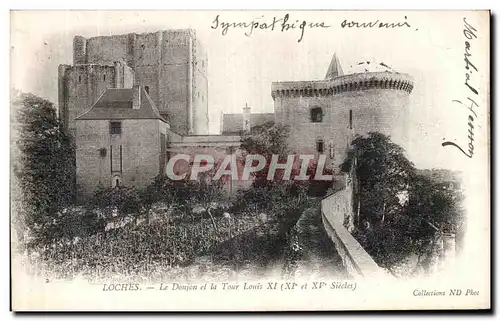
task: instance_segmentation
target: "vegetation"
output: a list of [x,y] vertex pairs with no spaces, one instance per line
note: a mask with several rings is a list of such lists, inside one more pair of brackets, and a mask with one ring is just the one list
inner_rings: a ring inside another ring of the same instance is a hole
[[406,157],[402,148],[391,141],[389,137],[379,133],[369,133],[368,136],[358,136],[353,140],[351,149],[341,167],[344,172],[355,174],[355,213],[359,213],[355,222],[356,231],[353,233],[370,255],[382,266],[391,269],[406,260],[412,255],[418,255],[418,264],[422,263],[421,259],[432,252],[436,241],[442,233],[456,232],[462,229],[462,215],[459,207],[461,196],[457,191],[451,191],[443,190],[440,185],[433,182],[428,178],[419,174],[414,166]]
[[[19,161],[13,164],[16,183],[22,192],[14,224],[22,234],[28,232],[32,240],[30,244],[45,258],[59,267],[71,265],[74,273],[97,270],[105,274],[114,271],[133,271],[144,268],[151,274],[165,272],[166,267],[183,266],[191,264],[201,257],[208,256],[214,264],[221,263],[236,267],[252,262],[258,262],[263,266],[269,266],[285,256],[286,271],[292,270],[296,260],[297,222],[306,209],[318,206],[317,197],[324,196],[327,190],[333,186],[334,181],[292,180],[300,171],[300,164],[294,163],[291,180],[281,180],[284,171],[278,171],[275,180],[267,180],[272,155],[278,155],[283,163],[290,152],[288,145],[288,130],[286,126],[269,124],[242,136],[241,145],[244,155],[255,154],[264,156],[266,163],[264,169],[254,174],[251,188],[238,191],[227,208],[228,197],[224,192],[224,180],[212,180],[213,171],[202,173],[198,180],[173,181],[164,176],[159,176],[149,185],[142,189],[124,186],[111,188],[99,187],[85,207],[74,206],[75,178],[74,147],[70,138],[62,129],[53,106],[50,102],[29,94],[22,94],[15,102],[17,110]],[[407,158],[402,148],[380,133],[369,133],[355,138],[341,167],[342,171],[353,176],[356,220],[353,234],[378,264],[390,270],[413,255],[418,257],[418,264],[426,268],[439,238],[443,233],[463,231],[463,214],[459,205],[463,196],[455,190],[444,189],[442,185],[421,174]],[[128,225],[118,228],[109,228],[108,223],[128,219]],[[318,164],[313,160],[307,170],[307,175],[314,176]],[[333,174],[328,168],[323,174]]]
[[71,138],[62,129],[62,125],[58,120],[53,103],[31,94],[21,94],[13,99],[13,108],[16,112],[13,122],[14,130],[17,141],[15,148],[19,153],[13,153],[15,160],[12,164],[14,179],[13,185],[19,187],[19,192],[14,198],[17,211],[14,220],[14,225],[18,230],[21,245],[25,235],[37,242],[50,243],[59,235],[53,232],[54,221],[60,216],[59,211],[73,202],[75,193],[75,149]]

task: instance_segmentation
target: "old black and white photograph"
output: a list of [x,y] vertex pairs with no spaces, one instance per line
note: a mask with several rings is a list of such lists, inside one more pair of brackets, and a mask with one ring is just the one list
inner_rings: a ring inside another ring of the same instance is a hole
[[265,311],[490,309],[490,48],[490,11],[353,11],[239,10],[143,11],[13,10],[10,14],[10,178],[12,310],[19,311]]

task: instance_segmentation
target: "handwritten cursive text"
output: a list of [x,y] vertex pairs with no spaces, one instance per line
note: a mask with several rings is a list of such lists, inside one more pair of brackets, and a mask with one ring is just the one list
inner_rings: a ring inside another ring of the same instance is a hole
[[477,97],[479,93],[477,89],[472,85],[474,76],[473,75],[479,71],[473,62],[472,46],[470,41],[477,38],[477,29],[467,22],[465,16],[463,19],[464,25],[463,34],[466,39],[464,42],[464,58],[465,66],[464,83],[466,87],[466,91],[469,92],[466,104],[459,100],[453,100],[452,102],[457,103],[464,107],[468,110],[467,123],[467,132],[468,144],[467,153],[459,144],[449,141],[442,142],[442,147],[451,146],[456,148],[469,158],[472,158],[474,154],[474,125],[478,116],[475,110],[479,107],[475,100],[470,96]]
[[220,29],[222,35],[226,36],[230,28],[237,29],[243,29],[247,31],[243,32],[245,36],[250,37],[255,30],[261,30],[272,31],[277,30],[283,32],[297,30],[301,33],[297,41],[300,42],[303,40],[306,29],[323,28],[330,28],[330,26],[325,24],[325,22],[308,22],[304,20],[292,20],[287,12],[281,19],[275,16],[272,19],[266,20],[264,16],[255,19],[250,21],[228,22],[222,21],[220,15],[217,15],[214,19],[212,23],[211,29]]

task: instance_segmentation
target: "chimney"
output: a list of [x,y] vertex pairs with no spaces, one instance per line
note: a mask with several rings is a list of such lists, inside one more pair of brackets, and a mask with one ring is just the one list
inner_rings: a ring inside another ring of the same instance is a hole
[[243,131],[246,132],[250,132],[251,126],[250,120],[251,110],[249,106],[248,108],[248,104],[245,104],[245,106],[243,109]]
[[141,93],[142,89],[140,86],[136,85],[134,85],[132,91],[133,89],[133,106],[132,104],[133,109],[140,109],[141,101]]
[[124,88],[124,68],[122,64],[118,61],[116,61],[112,64],[114,65],[115,75],[115,85],[114,83],[115,88]]

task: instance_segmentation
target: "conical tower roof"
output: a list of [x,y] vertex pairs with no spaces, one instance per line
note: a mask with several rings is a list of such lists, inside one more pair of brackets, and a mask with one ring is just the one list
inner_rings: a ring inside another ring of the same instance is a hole
[[331,79],[340,76],[344,74],[338,58],[335,52],[332,58],[332,59],[325,77],[325,79]]

